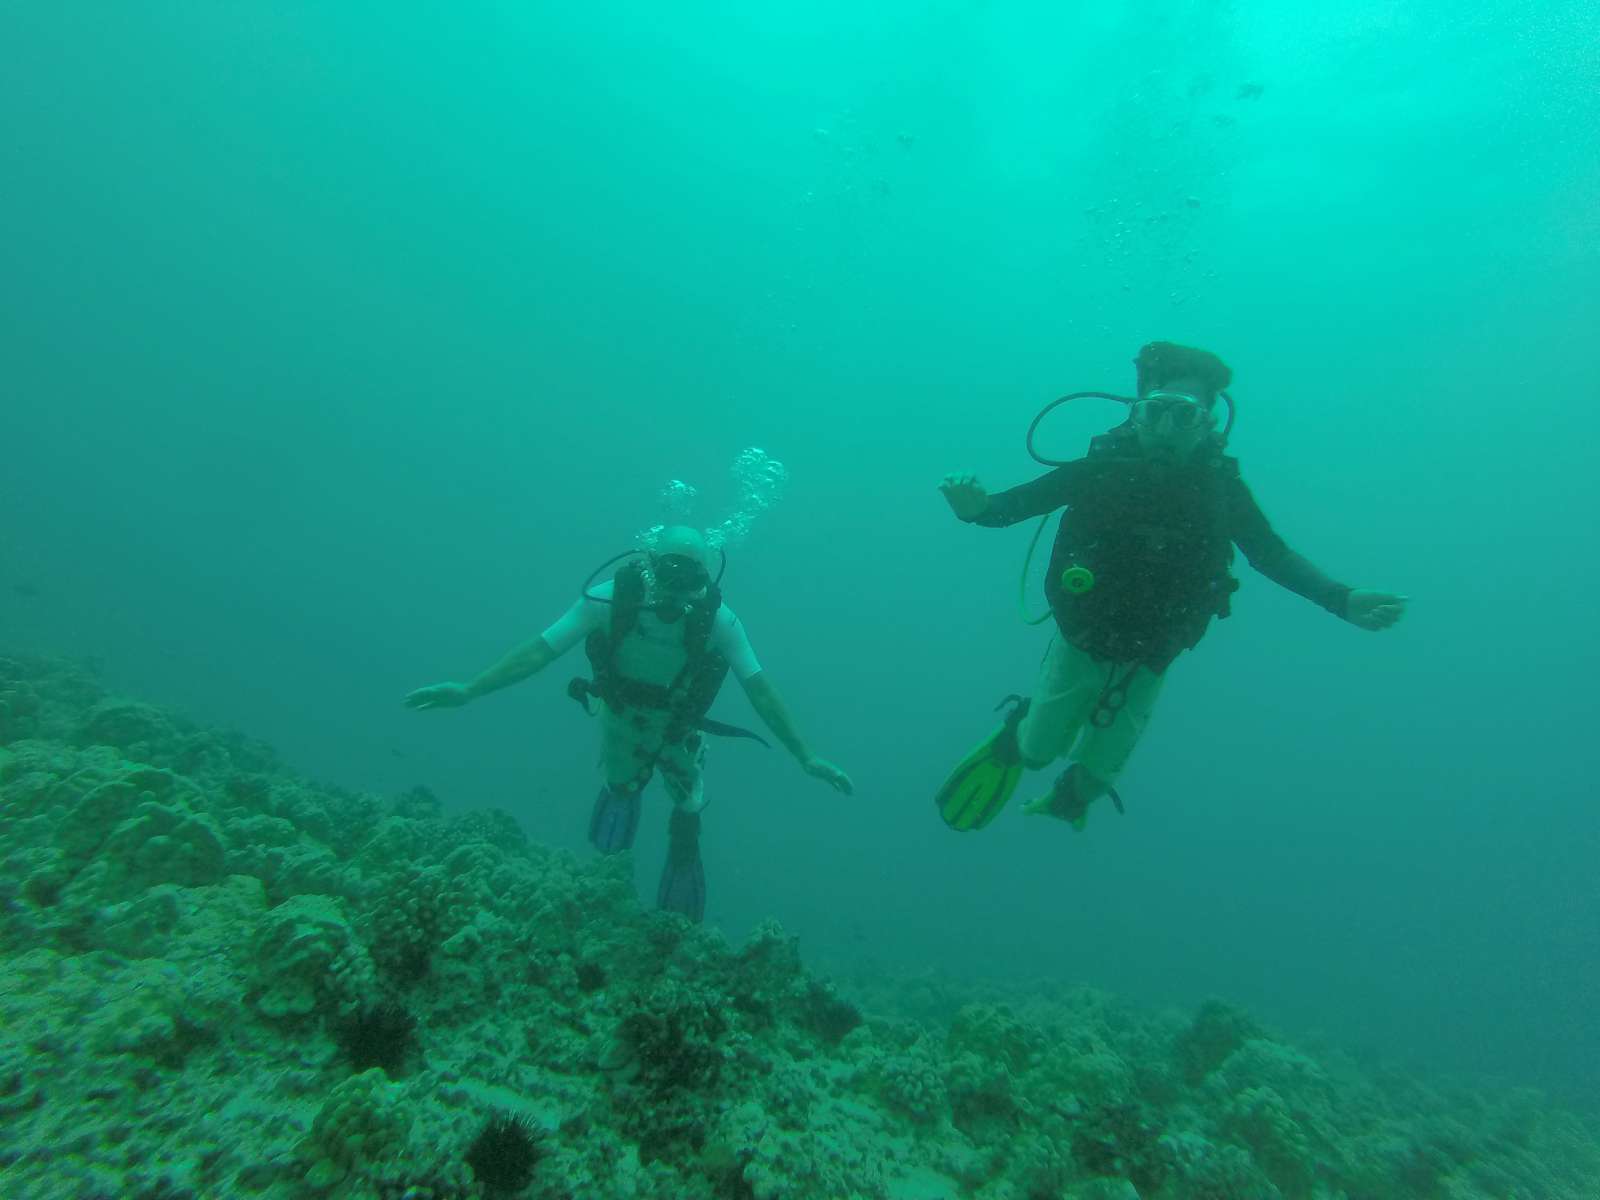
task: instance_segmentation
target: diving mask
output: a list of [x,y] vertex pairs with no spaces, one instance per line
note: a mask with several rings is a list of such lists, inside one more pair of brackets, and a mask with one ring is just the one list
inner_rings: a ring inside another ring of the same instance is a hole
[[687,595],[704,591],[710,584],[709,573],[700,561],[687,555],[675,554],[666,554],[651,557],[651,572],[658,586],[669,592]]
[[1161,391],[1148,392],[1132,404],[1132,419],[1137,424],[1153,429],[1165,422],[1175,431],[1191,431],[1210,425],[1213,419],[1210,408],[1197,397],[1186,393]]

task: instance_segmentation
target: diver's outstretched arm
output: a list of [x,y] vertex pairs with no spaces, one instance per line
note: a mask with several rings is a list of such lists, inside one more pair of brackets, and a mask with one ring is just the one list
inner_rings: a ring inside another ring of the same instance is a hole
[[537,636],[512,650],[496,663],[473,679],[466,687],[470,699],[475,699],[531,677],[553,662],[558,655],[542,636]]
[[1354,589],[1332,579],[1301,555],[1292,550],[1273,529],[1242,479],[1233,479],[1230,518],[1233,528],[1233,538],[1253,568],[1279,585],[1317,603],[1335,615],[1363,629],[1374,631],[1390,628],[1403,615],[1409,598],[1403,595],[1368,589]]
[[946,475],[938,487],[954,515],[961,521],[986,527],[1006,527],[1030,518],[1043,515],[1075,501],[1076,492],[1088,469],[1087,459],[1078,459],[1058,466],[1043,476],[998,493],[990,493],[972,473],[962,472]]
[[409,693],[404,699],[404,705],[414,709],[424,709],[461,706],[477,698],[519,682],[537,673],[558,657],[557,652],[540,636],[518,646],[466,684],[450,682],[426,686]]
[[756,712],[775,737],[792,753],[807,773],[828,783],[843,794],[853,793],[853,783],[845,772],[833,764],[815,755],[798,732],[784,702],[763,670],[740,682]]

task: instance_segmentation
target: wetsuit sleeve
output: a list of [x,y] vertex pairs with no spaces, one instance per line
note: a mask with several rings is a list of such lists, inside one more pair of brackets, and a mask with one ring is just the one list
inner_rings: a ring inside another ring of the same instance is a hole
[[588,634],[602,623],[606,606],[586,597],[580,597],[558,620],[543,632],[542,639],[558,657],[586,638]]
[[1242,480],[1236,478],[1230,482],[1230,513],[1232,538],[1254,569],[1281,586],[1306,598],[1342,618],[1346,615],[1347,601],[1351,588],[1332,579],[1305,558],[1291,549],[1274,530]]
[[1002,492],[990,495],[988,507],[970,523],[985,527],[1006,527],[1035,516],[1043,515],[1072,502],[1078,482],[1084,474],[1085,460],[1080,459],[1066,464],[1037,479]]
[[734,674],[740,681],[747,681],[762,671],[742,623],[725,604],[719,611],[712,633],[712,643],[715,649],[727,659]]

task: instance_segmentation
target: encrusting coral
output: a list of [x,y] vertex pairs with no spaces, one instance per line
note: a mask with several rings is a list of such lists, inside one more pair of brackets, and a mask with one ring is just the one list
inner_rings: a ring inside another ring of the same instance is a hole
[[287,772],[267,747],[104,692],[86,671],[54,660],[0,655],[0,1192],[9,1200],[132,1197],[370,1200],[609,1197],[643,1200],[1499,1200],[1593,1200],[1600,1145],[1593,1123],[1528,1094],[1446,1092],[1393,1074],[1369,1079],[1337,1055],[1310,1056],[1219,1001],[1188,1017],[1139,1012],[1091,989],[1032,990],[923,979],[861,979],[848,996],[805,972],[793,940],[771,923],[734,948],[713,931],[639,908],[625,860],[578,861],[528,842],[504,812],[452,815],[424,788],[390,799],[313,785]]

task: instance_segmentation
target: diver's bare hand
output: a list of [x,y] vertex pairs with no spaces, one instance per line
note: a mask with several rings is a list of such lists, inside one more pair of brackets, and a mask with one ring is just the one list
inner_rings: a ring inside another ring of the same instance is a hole
[[841,793],[848,795],[853,794],[853,784],[849,777],[842,769],[823,759],[814,756],[802,762],[802,767],[807,774],[824,781]]
[[1345,617],[1349,622],[1369,631],[1379,631],[1394,625],[1404,613],[1409,597],[1368,590],[1357,589],[1350,592],[1346,602]]
[[469,688],[459,683],[447,682],[416,689],[407,695],[403,702],[406,707],[419,710],[437,708],[458,707],[466,704],[473,698]]
[[989,495],[973,473],[953,473],[944,477],[938,488],[958,520],[971,521],[982,515],[988,506]]

